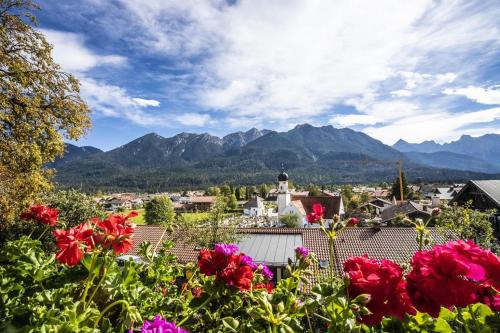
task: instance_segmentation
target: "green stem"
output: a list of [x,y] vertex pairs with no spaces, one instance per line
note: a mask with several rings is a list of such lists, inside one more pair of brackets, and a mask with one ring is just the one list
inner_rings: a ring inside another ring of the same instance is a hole
[[[47,226],[40,236],[36,239],[39,240],[43,239],[42,238],[45,234],[51,227],[49,226]],[[31,238],[31,233],[30,236]]]
[[329,250],[330,262],[329,266],[330,272],[330,279],[333,281],[335,275],[334,274],[334,238],[330,237],[329,238]]
[[457,308],[458,316],[460,320],[463,324],[466,332],[469,333],[471,332],[469,327],[467,323],[463,317],[462,313],[462,309],[461,308]]
[[179,322],[178,321],[177,326],[180,326],[187,320],[196,312],[200,309],[202,308],[211,301],[212,296],[209,296],[204,302],[194,309],[183,319]]
[[89,276],[87,277],[87,281],[85,287],[81,300],[84,305],[84,308],[86,308],[86,299],[88,291],[94,279],[94,275],[93,270],[97,256],[97,255],[95,252],[92,256],[91,264],[90,267],[89,272]]
[[277,333],[277,328],[276,324],[273,323],[272,326],[272,331],[273,333]]
[[480,332],[477,319],[472,307],[472,305],[469,305],[468,308],[471,315],[471,317],[473,321],[475,332]]
[[90,303],[94,297],[104,280],[106,276],[107,270],[106,266],[103,271],[103,273],[102,277],[99,281],[91,295],[88,301],[88,303]]
[[119,304],[122,304],[126,305],[127,308],[129,308],[129,303],[125,300],[119,300],[117,301],[116,301],[107,306],[100,314],[97,320],[94,325],[94,329],[96,329],[98,324],[105,313],[109,311],[110,309]]
[[310,332],[313,333],[314,333],[311,322],[310,317],[307,310],[307,307],[305,307],[305,312],[309,328]]

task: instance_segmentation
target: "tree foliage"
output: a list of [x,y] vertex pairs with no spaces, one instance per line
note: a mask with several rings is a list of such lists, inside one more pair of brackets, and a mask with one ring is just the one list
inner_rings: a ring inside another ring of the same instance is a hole
[[500,248],[499,243],[494,234],[494,230],[490,219],[493,214],[493,211],[489,211],[483,212],[471,209],[469,205],[463,207],[455,205],[443,208],[439,217],[436,222],[436,226],[442,230],[447,232],[451,232],[456,235],[461,239],[468,240],[472,240],[484,248],[490,249],[497,253],[500,253]]
[[172,202],[169,197],[164,195],[160,195],[153,198],[145,204],[145,223],[152,225],[157,224],[166,226],[174,224],[175,213]]
[[[394,182],[391,189],[391,196],[396,198],[398,200],[402,199],[401,198],[400,179],[401,178],[397,177]],[[401,177],[403,185],[403,194],[405,199],[406,199],[409,193],[409,188],[406,179],[405,173],[403,171]]]
[[297,228],[301,227],[300,222],[300,217],[296,214],[295,214],[289,213],[291,214],[286,214],[281,216],[280,218],[280,222],[289,228]]
[[59,65],[54,62],[51,55],[52,46],[48,43],[43,34],[32,28],[37,23],[31,12],[38,7],[30,0],[1,0],[0,5],[0,171],[0,227],[12,221],[19,212],[35,201],[41,192],[51,187],[49,182],[50,170],[44,170],[43,166],[64,152],[64,138],[76,140],[90,127],[89,109],[79,95],[79,82],[75,77],[62,71]]

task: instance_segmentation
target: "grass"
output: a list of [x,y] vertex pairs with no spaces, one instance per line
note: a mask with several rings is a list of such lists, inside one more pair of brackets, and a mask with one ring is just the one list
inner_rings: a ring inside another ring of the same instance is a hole
[[140,208],[138,209],[131,210],[127,210],[123,213],[126,215],[132,211],[136,211],[138,214],[139,215],[131,219],[130,220],[134,223],[141,225],[145,224],[145,222],[144,218],[145,212],[144,208]]
[[[181,214],[187,222],[191,222],[194,223],[206,221],[209,219],[209,215],[211,215],[207,212],[196,212],[194,213],[181,213]],[[139,208],[141,209],[130,210],[126,210],[123,214],[127,214],[131,212],[132,211],[136,211],[138,214],[138,216],[131,219],[131,221],[139,225],[144,225],[145,223],[144,216],[145,218],[145,212],[144,208]]]

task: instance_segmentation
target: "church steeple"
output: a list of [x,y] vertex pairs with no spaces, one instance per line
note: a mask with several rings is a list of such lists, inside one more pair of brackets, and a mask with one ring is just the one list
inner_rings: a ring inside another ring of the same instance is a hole
[[291,200],[291,195],[288,189],[288,179],[289,179],[288,175],[285,171],[284,165],[282,164],[281,172],[278,176],[278,195],[277,199],[278,207],[278,214],[279,214],[290,204]]

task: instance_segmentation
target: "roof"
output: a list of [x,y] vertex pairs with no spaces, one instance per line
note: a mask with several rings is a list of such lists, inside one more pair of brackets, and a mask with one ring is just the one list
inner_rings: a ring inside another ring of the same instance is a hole
[[[243,235],[238,244],[242,252],[254,258],[256,262],[270,265],[285,266],[288,258],[295,258],[294,249],[298,246],[305,246],[317,255],[318,259],[322,261],[329,261],[328,239],[319,228],[241,228],[237,231]],[[383,227],[379,229],[352,227],[348,227],[340,232],[334,243],[335,253],[335,269],[340,272],[344,263],[349,257],[367,254],[370,258],[391,260],[400,264],[407,263],[418,249],[416,238],[416,232],[414,228],[395,227]],[[177,230],[170,234],[165,232],[161,226],[154,226],[138,225],[135,231],[133,249],[126,254],[131,255],[138,255],[139,245],[142,241],[149,241],[154,246],[164,234],[164,239],[173,240],[175,244],[171,251],[177,256],[179,261],[184,263],[196,261],[199,253],[195,246],[184,242],[187,237]],[[443,243],[450,239],[454,239],[453,235],[444,236],[435,228],[428,228],[433,244]],[[430,244],[424,248],[431,248]],[[317,270],[316,274],[323,274]]]
[[303,238],[301,234],[295,233],[280,233],[276,234],[270,233],[246,233],[238,242],[238,244],[240,251],[253,258],[256,263],[264,263],[273,266],[283,266],[287,264],[289,258],[295,258],[295,248],[303,245]]
[[303,215],[305,215],[307,214],[301,201],[299,200],[295,200],[291,201],[291,204],[295,206],[299,212]]
[[341,197],[339,196],[309,196],[305,197],[301,196],[296,196],[292,195],[292,202],[297,200],[301,202],[306,213],[311,212],[313,204],[319,203],[325,208],[324,219],[333,219],[333,215],[340,215],[340,211]]
[[188,198],[191,203],[214,203],[216,199],[216,197],[212,196],[192,196]]
[[458,201],[463,194],[470,190],[470,186],[474,186],[480,190],[494,203],[500,208],[500,180],[470,180],[460,191],[458,194],[456,194],[452,202]]
[[252,198],[247,202],[243,205],[243,208],[249,209],[250,208],[256,208],[263,207],[263,203],[262,201],[263,199],[257,196],[256,196]]
[[401,202],[396,205],[390,206],[382,210],[381,215],[382,222],[385,222],[391,220],[398,214],[402,214],[406,215],[411,214],[417,212],[430,216],[430,213],[423,210],[423,208],[418,204],[414,202],[410,201],[404,201],[406,202]]
[[500,206],[500,180],[472,180],[471,182],[477,186],[479,188]]
[[[360,256],[366,254],[371,258],[380,259],[388,259],[400,264],[409,263],[414,253],[418,251],[418,245],[416,241],[416,232],[414,228],[390,227],[383,227],[378,230],[371,228],[345,228],[339,235],[335,242],[335,267],[337,271],[340,271],[343,264],[350,256]],[[431,237],[435,244],[445,243],[451,236],[446,237],[439,233],[436,228],[428,228]],[[430,248],[430,245],[424,248]]]

